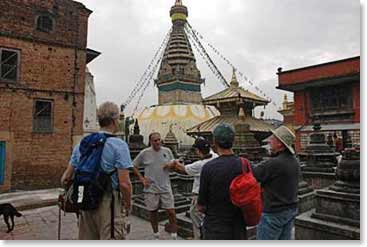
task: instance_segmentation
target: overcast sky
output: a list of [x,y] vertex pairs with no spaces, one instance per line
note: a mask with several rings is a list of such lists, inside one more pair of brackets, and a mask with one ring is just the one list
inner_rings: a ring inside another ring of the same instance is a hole
[[[249,78],[280,107],[285,91],[277,90],[277,67],[287,70],[337,60],[360,55],[360,2],[356,0],[229,0],[183,0],[189,11],[189,23],[203,36],[205,41],[210,43],[230,61],[241,72]],[[169,15],[170,7],[174,4],[175,0],[79,0],[93,11],[89,19],[88,47],[99,51],[103,54],[88,65],[94,75],[97,98],[97,104],[107,100],[120,104],[124,102],[147,67],[171,26]],[[225,89],[196,52],[199,68],[207,83],[201,88],[204,97]],[[151,82],[138,108],[157,104],[157,89]],[[232,69],[206,45],[208,52],[226,78],[230,81]],[[270,104],[265,111],[265,117],[281,119],[281,115],[276,112],[277,108]],[[255,93],[256,89],[238,75],[241,86]],[[128,114],[135,108],[136,99],[127,109]]]

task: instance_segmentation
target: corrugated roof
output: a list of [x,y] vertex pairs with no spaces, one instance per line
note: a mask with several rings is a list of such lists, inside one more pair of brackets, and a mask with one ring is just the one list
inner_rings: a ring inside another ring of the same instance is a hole
[[[231,124],[233,127],[238,118],[237,116],[217,116],[213,118],[212,118],[193,127],[187,130],[187,134],[195,134],[201,132],[213,132],[214,129],[218,124],[223,123]],[[257,132],[270,132],[271,129],[275,128],[271,125],[262,120],[247,116],[244,121],[245,121],[245,123],[250,125],[250,131]]]

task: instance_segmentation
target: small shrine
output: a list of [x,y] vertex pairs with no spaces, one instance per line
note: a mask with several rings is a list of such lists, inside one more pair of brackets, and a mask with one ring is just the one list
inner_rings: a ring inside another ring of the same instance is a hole
[[260,146],[259,142],[255,139],[254,134],[250,130],[250,126],[246,122],[246,117],[243,108],[240,108],[239,117],[234,126],[236,134],[235,135],[235,139],[233,147],[234,152],[238,155],[246,158],[252,161],[257,162],[261,161],[266,155],[266,150]]
[[170,148],[174,156],[177,157],[178,147],[179,147],[179,143],[174,133],[173,132],[172,127],[172,123],[169,128],[169,130],[166,136],[163,141],[164,146]]
[[360,240],[360,150],[349,148],[344,151],[342,160],[339,164],[336,172],[337,180],[333,185],[326,189],[316,190],[316,205],[315,209],[306,212],[297,217],[295,223],[295,235],[297,240]]
[[254,108],[258,106],[265,106],[270,102],[265,99],[258,96],[239,86],[239,83],[236,76],[236,72],[234,68],[230,85],[228,88],[218,93],[208,97],[203,100],[203,104],[216,107],[220,114],[220,115],[212,118],[188,129],[187,134],[194,137],[199,136],[205,137],[212,142],[212,132],[217,125],[221,123],[226,123],[235,127],[236,123],[239,130],[248,126],[249,130],[246,134],[241,133],[241,136],[237,136],[236,146],[250,148],[254,147],[253,139],[250,135],[254,137],[258,144],[255,146],[259,146],[259,143],[271,134],[272,125],[261,119],[254,118]]
[[129,146],[131,158],[133,160],[139,153],[139,152],[147,147],[143,142],[144,139],[142,135],[140,135],[140,129],[139,125],[138,120],[136,120],[134,125],[134,129],[133,133],[134,134],[129,136]]
[[306,147],[305,151],[298,153],[300,159],[306,164],[302,168],[302,173],[306,182],[308,182],[313,189],[318,189],[327,187],[335,182],[335,169],[337,165],[337,161],[336,157],[340,154],[334,151],[326,142],[326,139],[324,134],[320,132],[321,128],[320,124],[316,123],[313,128],[314,132],[310,136],[310,143]]

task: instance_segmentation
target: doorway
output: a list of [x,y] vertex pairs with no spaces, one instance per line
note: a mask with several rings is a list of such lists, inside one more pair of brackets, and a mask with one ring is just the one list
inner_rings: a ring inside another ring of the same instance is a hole
[[6,152],[6,143],[4,141],[0,141],[0,185],[2,185],[4,184],[5,174],[5,167],[6,156],[5,158]]

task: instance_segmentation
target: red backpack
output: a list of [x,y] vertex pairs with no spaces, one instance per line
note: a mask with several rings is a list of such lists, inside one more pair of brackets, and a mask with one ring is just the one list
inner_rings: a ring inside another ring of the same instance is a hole
[[[241,208],[243,216],[247,226],[254,226],[258,224],[261,216],[262,210],[261,189],[258,183],[254,177],[252,171],[251,166],[248,160],[244,158],[240,158],[242,166],[243,173],[232,180],[230,187],[230,195],[232,203],[237,207]],[[247,173],[245,170],[245,166],[247,166]]]

